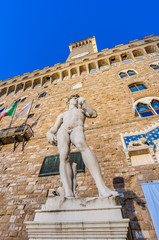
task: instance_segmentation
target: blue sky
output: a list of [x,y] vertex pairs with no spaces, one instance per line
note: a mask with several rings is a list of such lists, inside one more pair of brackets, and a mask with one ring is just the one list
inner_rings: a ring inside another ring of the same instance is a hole
[[17,75],[21,75],[27,72],[31,72],[37,69],[41,69],[47,66],[52,66],[57,63],[61,62],[65,62],[69,53],[69,43],[92,36],[96,36],[97,46],[99,51],[105,48],[110,48],[122,43],[127,43],[132,40],[139,39],[152,34],[159,34],[158,17],[159,1],[157,0],[147,2],[142,0],[127,1],[87,0],[83,1],[63,0],[59,1],[49,0],[6,0],[0,2],[0,80],[11,78]]

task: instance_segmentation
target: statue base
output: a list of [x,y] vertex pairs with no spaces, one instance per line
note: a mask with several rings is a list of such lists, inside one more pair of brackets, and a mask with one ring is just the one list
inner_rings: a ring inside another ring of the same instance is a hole
[[46,204],[42,205],[41,210],[36,210],[34,221],[25,222],[28,233],[29,240],[50,240],[54,239],[71,240],[83,240],[90,239],[88,240],[99,239],[107,240],[111,239],[122,240],[126,240],[128,231],[129,219],[123,219],[121,212],[121,206],[116,205],[114,197],[104,198],[88,198],[84,199],[78,198],[70,198],[56,197],[52,196],[47,198]]

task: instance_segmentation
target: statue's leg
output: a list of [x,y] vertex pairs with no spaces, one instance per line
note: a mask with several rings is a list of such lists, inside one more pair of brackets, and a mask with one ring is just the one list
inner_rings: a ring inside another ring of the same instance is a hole
[[87,144],[84,134],[83,130],[81,127],[77,127],[79,128],[74,129],[70,136],[71,140],[71,141],[78,149],[81,152],[83,160],[86,166],[90,172],[95,181],[97,188],[98,188],[99,196],[106,197],[112,196],[116,196],[119,194],[115,191],[113,191],[106,187],[106,186],[102,177],[99,165],[96,157],[94,153],[89,147]]
[[65,196],[68,197],[72,197],[74,196],[73,191],[72,173],[72,169],[69,161],[70,145],[70,139],[69,135],[65,129],[59,129],[57,136],[58,144],[58,149],[60,156],[60,174],[61,180],[63,184],[63,187],[65,192]]

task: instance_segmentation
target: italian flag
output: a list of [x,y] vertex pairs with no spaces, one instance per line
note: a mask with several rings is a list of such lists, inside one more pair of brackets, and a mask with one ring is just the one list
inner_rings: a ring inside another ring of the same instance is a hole
[[19,102],[15,102],[14,105],[13,103],[11,107],[10,105],[10,107],[3,110],[0,114],[0,120],[5,116],[12,116],[16,107],[18,103]]

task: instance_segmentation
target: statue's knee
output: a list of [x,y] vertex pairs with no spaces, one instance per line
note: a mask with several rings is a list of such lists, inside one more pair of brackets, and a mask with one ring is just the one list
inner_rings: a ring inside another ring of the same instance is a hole
[[84,142],[81,141],[77,143],[76,147],[77,147],[79,151],[83,151],[87,148],[87,144]]
[[67,151],[61,151],[60,154],[60,161],[64,162],[69,161],[69,152]]

